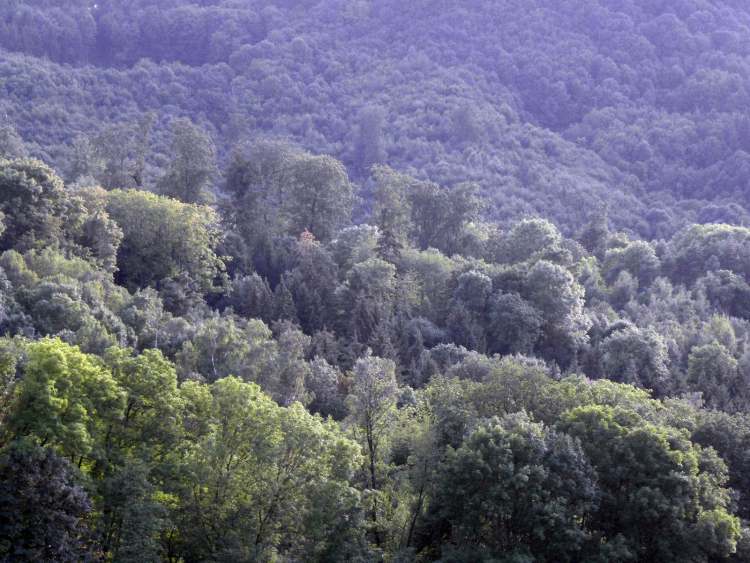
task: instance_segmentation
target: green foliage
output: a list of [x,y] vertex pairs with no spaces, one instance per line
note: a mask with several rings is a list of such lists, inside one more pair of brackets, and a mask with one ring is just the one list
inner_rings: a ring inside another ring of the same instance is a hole
[[103,455],[102,440],[109,427],[121,413],[125,397],[115,380],[97,358],[83,354],[78,348],[67,345],[58,339],[45,339],[28,345],[22,381],[18,388],[17,401],[8,424],[12,436],[16,438],[29,437],[39,444],[57,447],[61,454],[77,462],[84,457],[97,458]]
[[3,228],[0,246],[3,250],[14,248],[21,251],[52,246],[63,247],[69,246],[75,233],[82,227],[84,210],[80,200],[66,197],[62,180],[48,167],[36,160],[0,160],[0,211],[3,215]]
[[620,537],[631,558],[642,560],[708,560],[713,557],[726,557],[734,552],[740,533],[740,521],[728,513],[729,497],[722,487],[726,480],[725,466],[711,450],[704,450],[691,444],[685,433],[649,424],[634,412],[619,408],[593,406],[576,408],[564,418],[561,428],[579,439],[596,472],[601,494],[599,505],[588,521],[592,529],[600,530],[603,537],[616,541]]
[[705,404],[710,408],[725,410],[730,410],[737,401],[742,402],[744,395],[743,386],[739,379],[738,363],[727,349],[718,342],[714,341],[713,343],[695,347],[691,350],[688,360],[688,380],[694,388],[702,391]]
[[660,271],[660,261],[651,245],[643,241],[634,241],[623,247],[613,248],[606,251],[603,264],[603,273],[606,281],[612,283],[622,271],[626,271],[638,280],[640,287],[646,287],[651,284]]
[[211,140],[206,134],[188,120],[179,119],[172,122],[172,134],[171,161],[167,172],[157,183],[158,192],[186,203],[201,204],[211,203],[213,196],[210,190],[210,184],[216,174],[215,149]]
[[325,241],[330,240],[340,228],[347,225],[351,219],[353,200],[353,188],[349,181],[346,170],[341,163],[328,156],[300,155],[292,165],[292,183],[289,188],[287,210],[289,218],[289,229],[292,235],[297,235],[307,230],[318,239]]
[[[740,5],[590,2],[584,9],[572,2],[392,2],[181,0],[77,1],[11,0],[0,5],[0,156],[0,183],[0,494],[0,559],[151,561],[746,561],[750,512],[748,386],[750,379],[750,276],[748,248],[746,45],[748,10]],[[65,172],[64,183],[42,160]]]
[[612,332],[601,344],[600,349],[602,356],[602,376],[618,381],[650,389],[659,394],[664,394],[674,387],[674,383],[669,381],[669,373],[666,365],[667,361],[667,350],[662,338],[654,330],[641,331],[635,328],[626,328]]
[[539,219],[524,219],[515,224],[508,233],[501,237],[497,242],[497,247],[494,251],[496,262],[512,264],[529,261],[533,262],[542,259],[556,261],[563,257],[563,251],[561,247],[562,238],[557,228],[547,220]]
[[125,394],[125,404],[119,423],[108,437],[111,442],[110,447],[115,445],[121,450],[120,455],[131,454],[147,460],[153,457],[158,458],[172,450],[176,445],[180,435],[180,429],[182,405],[178,392],[176,371],[173,365],[157,350],[147,350],[139,355],[134,355],[130,349],[112,348],[104,355],[104,360],[114,379]]
[[357,342],[372,344],[377,327],[383,323],[389,322],[394,311],[394,303],[396,296],[396,271],[393,265],[379,258],[372,258],[354,266],[349,272],[347,282],[342,295],[342,299],[346,315],[345,320],[350,337]]
[[0,158],[5,159],[15,159],[27,157],[27,152],[22,139],[21,138],[12,126],[5,125],[0,127]]
[[245,321],[229,317],[215,316],[207,319],[199,325],[193,337],[183,345],[177,357],[178,367],[183,378],[203,377],[212,382],[228,376],[233,375],[249,382],[255,382],[264,386],[272,384],[274,365],[278,358],[278,346],[272,339],[272,332],[262,321],[256,320]]
[[203,291],[209,291],[215,280],[224,271],[224,263],[215,253],[221,234],[218,228],[218,218],[213,210],[209,208],[180,202],[144,192],[133,190],[126,191],[114,190],[107,195],[107,210],[123,231],[123,241],[118,253],[118,281],[131,290],[156,286],[183,273]]
[[92,509],[91,502],[83,488],[77,482],[75,470],[69,463],[50,450],[21,442],[13,444],[0,455],[0,500],[3,508],[0,515],[0,558],[7,561],[36,560],[71,562],[84,560],[92,555],[91,543],[92,535],[87,526],[87,518]]
[[232,197],[232,204],[227,213],[238,230],[253,250],[263,241],[285,232],[296,237],[307,230],[318,239],[326,241],[332,238],[338,229],[347,225],[351,218],[354,192],[345,169],[339,162],[329,156],[315,156],[279,142],[264,141],[253,144],[243,152],[236,153],[227,172],[224,190]]
[[349,401],[350,422],[355,425],[356,433],[364,445],[366,461],[367,488],[373,491],[370,514],[372,533],[375,544],[380,547],[383,542],[383,524],[380,511],[384,508],[378,504],[379,497],[378,492],[383,486],[381,479],[383,471],[383,449],[388,426],[395,409],[397,388],[395,374],[395,366],[392,361],[368,355],[358,360],[354,367],[352,390]]
[[347,483],[360,456],[357,445],[347,439],[332,425],[310,415],[298,404],[286,409],[280,408],[255,385],[244,383],[235,378],[226,378],[205,389],[193,383],[186,384],[185,400],[199,408],[206,408],[209,417],[193,436],[195,443],[186,460],[185,503],[178,516],[188,532],[181,539],[187,552],[198,558],[229,558],[235,560],[264,560],[276,554],[287,557],[305,556],[315,561],[348,537],[345,521],[356,507],[358,495]]
[[376,184],[373,196],[373,206],[372,221],[381,231],[379,243],[381,251],[381,256],[396,258],[403,247],[409,240],[410,235],[413,230],[411,205],[409,194],[415,182],[411,179],[384,166],[377,166],[372,169],[372,174]]
[[445,189],[432,183],[418,182],[412,185],[407,196],[410,202],[413,228],[413,236],[418,248],[422,249],[435,248],[449,255],[461,252],[461,241],[465,226],[477,217],[481,207],[477,186],[472,184],[461,184],[451,189]]
[[750,258],[748,254],[750,246],[750,230],[742,227],[718,224],[720,225],[694,225],[685,229],[670,242],[669,249],[669,257],[674,278],[680,281],[693,282],[706,271],[722,269],[732,271],[746,279],[750,279]]
[[495,294],[488,306],[490,318],[488,351],[503,354],[511,354],[516,353],[529,354],[533,351],[540,336],[544,321],[540,312],[516,293],[500,293]]
[[431,504],[423,533],[434,542],[442,539],[449,546],[479,546],[473,556],[486,560],[516,561],[525,558],[536,561],[577,561],[589,534],[580,524],[597,504],[597,490],[595,474],[582,452],[580,444],[569,437],[548,429],[520,413],[487,422],[474,431],[457,450],[449,449],[441,468],[436,489],[436,497]]

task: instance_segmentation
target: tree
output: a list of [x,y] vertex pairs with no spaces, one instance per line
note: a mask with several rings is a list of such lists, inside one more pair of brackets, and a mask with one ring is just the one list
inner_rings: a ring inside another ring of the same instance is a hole
[[555,262],[560,261],[563,256],[562,238],[557,228],[550,222],[543,219],[536,218],[522,220],[515,224],[506,235],[501,238],[495,253],[498,262],[512,264],[543,259]]
[[354,468],[360,459],[359,446],[344,437],[335,425],[308,414],[299,403],[287,408],[279,407],[255,385],[230,377],[218,381],[209,388],[194,382],[183,385],[183,393],[189,410],[207,418],[190,430],[190,438],[194,445],[188,452],[186,471],[180,491],[181,505],[177,516],[180,527],[180,552],[198,559],[264,560],[276,553],[283,557],[321,560],[331,550],[350,556],[358,533],[356,529],[358,494],[349,484]]
[[125,456],[134,456],[149,462],[155,459],[163,459],[176,445],[180,435],[181,414],[182,406],[178,392],[176,371],[174,365],[164,357],[160,351],[151,349],[136,355],[132,350],[121,348],[110,348],[103,357],[114,379],[125,394],[125,405],[119,424],[112,428],[108,437],[110,441],[107,446],[113,458],[109,460],[109,464],[122,463]]
[[12,445],[0,454],[0,550],[0,558],[5,561],[45,561],[76,562],[87,559],[93,552],[93,536],[87,527],[87,520],[92,510],[92,504],[83,488],[76,483],[75,472],[70,464],[51,450],[20,442]]
[[372,173],[375,183],[373,198],[372,223],[377,226],[380,232],[379,244],[383,252],[396,256],[397,252],[408,243],[413,227],[411,220],[412,213],[409,192],[415,181],[407,176],[400,174],[385,166],[373,166]]
[[186,203],[201,204],[207,204],[213,202],[214,196],[210,189],[212,181],[216,175],[215,150],[213,143],[208,135],[189,120],[184,118],[174,120],[171,125],[172,140],[170,164],[166,173],[158,182],[157,187],[159,193],[179,200]]
[[306,230],[312,233],[316,239],[326,242],[331,239],[336,232],[350,222],[354,195],[353,189],[343,164],[328,156],[317,156],[302,154],[296,158],[292,165],[292,183],[285,199],[285,208],[289,218],[289,232],[294,236]]
[[669,242],[667,257],[672,277],[677,281],[692,283],[708,271],[717,270],[729,270],[750,280],[750,228],[719,224],[709,225],[693,225],[684,229]]
[[378,246],[381,234],[377,227],[365,224],[345,228],[338,232],[335,239],[325,246],[338,266],[338,270],[341,275],[347,273],[357,264],[378,256]]
[[654,330],[650,329],[643,331],[634,327],[630,327],[615,331],[604,339],[599,348],[602,359],[603,376],[617,381],[647,388],[660,395],[667,394],[674,386],[674,382],[670,381],[667,366],[667,350],[663,340]]
[[621,271],[609,289],[608,301],[612,306],[618,310],[623,309],[630,303],[634,301],[638,296],[639,284],[637,279],[627,271]]
[[342,166],[331,158],[314,157],[286,143],[271,141],[258,141],[247,148],[236,152],[225,175],[224,191],[230,196],[221,208],[230,231],[227,241],[232,244],[234,260],[241,272],[248,273],[252,269],[269,280],[275,287],[287,266],[286,259],[293,260],[298,239],[306,231],[311,232],[315,238],[326,241],[350,219],[352,200],[351,187]]
[[104,190],[97,188],[77,190],[76,194],[84,201],[87,213],[80,232],[76,237],[76,242],[90,251],[83,256],[88,256],[89,252],[104,268],[108,273],[115,273],[117,269],[117,255],[123,236],[122,230],[109,215],[106,209],[107,203],[107,195]]
[[273,367],[275,374],[274,379],[270,393],[277,402],[283,406],[288,406],[295,402],[299,402],[305,404],[309,402],[304,385],[310,374],[310,368],[305,359],[306,354],[311,342],[311,338],[292,325],[282,322],[275,328],[278,332],[277,339],[279,352]]
[[743,277],[728,270],[719,270],[708,272],[696,282],[696,287],[703,291],[713,306],[726,314],[747,319],[750,318],[750,286]]
[[482,206],[477,186],[472,184],[461,184],[451,189],[443,188],[433,183],[416,182],[411,185],[408,196],[411,206],[412,222],[414,226],[414,239],[420,249],[435,248],[449,255],[460,252],[460,241],[465,225],[476,218]]
[[[396,404],[396,395],[397,387],[395,373],[395,365],[393,361],[371,356],[366,356],[357,360],[354,367],[352,389],[348,402],[350,414],[350,420],[361,433],[365,446],[368,480],[368,488],[377,491],[381,488],[380,473],[380,465],[382,461],[382,446],[386,435],[389,422]],[[371,513],[375,542],[380,546],[382,539],[378,519],[378,498],[374,497]]]
[[750,446],[750,418],[743,414],[736,414],[732,415],[724,412],[702,410],[698,414],[691,438],[695,442],[706,448],[714,448],[728,466],[728,485],[735,491],[739,492],[737,515],[746,520],[750,512],[750,458],[746,455]]
[[80,200],[70,197],[65,193],[62,181],[51,169],[39,161],[33,160],[0,160],[0,211],[3,215],[3,229],[0,239],[0,247],[4,250],[14,248],[21,252],[31,249],[38,249],[50,246],[66,247],[82,226],[85,212]]
[[182,203],[165,197],[134,190],[113,190],[107,196],[107,211],[123,231],[123,240],[118,253],[118,263],[117,282],[133,290],[149,287],[157,287],[166,280],[175,279],[183,273],[203,291],[209,291],[225,268],[224,262],[215,252],[221,237],[216,212],[208,207]]
[[27,361],[23,371],[23,379],[18,391],[17,403],[8,424],[12,435],[16,438],[28,437],[40,445],[58,448],[61,454],[80,465],[85,457],[99,459],[104,455],[105,437],[109,428],[122,415],[125,399],[124,394],[110,373],[95,357],[84,354],[76,347],[70,346],[57,339],[45,339],[29,344],[26,350]]
[[21,356],[23,345],[20,341],[4,338],[0,340],[0,444],[4,443],[4,436],[7,425],[7,420],[11,415],[15,400],[16,387],[20,381],[19,374],[19,360]]
[[310,370],[305,381],[305,388],[310,394],[311,401],[308,407],[311,412],[320,414],[324,417],[330,416],[337,420],[343,419],[347,412],[345,402],[340,389],[340,382],[343,376],[339,369],[320,357],[315,357],[310,363]]
[[396,271],[393,265],[378,258],[372,258],[354,266],[348,274],[345,291],[341,294],[343,307],[346,312],[343,322],[348,334],[351,339],[361,343],[369,343],[379,325],[391,320],[394,310],[394,306],[396,286]]
[[540,312],[516,293],[497,292],[492,297],[489,304],[488,349],[490,353],[509,354],[517,353],[526,354],[531,354],[542,333],[544,320]]
[[158,561],[163,554],[161,536],[167,529],[167,508],[158,501],[164,497],[149,480],[148,465],[136,460],[129,460],[126,465],[112,468],[101,483],[101,498],[102,516],[100,522],[102,547],[114,560],[130,563],[136,563],[145,559]]
[[457,281],[456,288],[453,294],[453,299],[462,303],[471,311],[476,314],[481,315],[485,313],[487,308],[487,303],[492,293],[492,281],[489,276],[476,270],[470,270],[459,275]]
[[355,161],[359,174],[364,175],[375,165],[383,162],[387,156],[384,144],[385,111],[381,108],[376,106],[367,106],[360,112],[358,120],[357,135],[355,143]]
[[583,523],[590,512],[595,508],[598,494],[594,472],[576,440],[529,420],[525,414],[519,413],[486,422],[478,427],[457,450],[449,449],[440,469],[435,491],[424,525],[422,542],[429,537],[431,543],[443,540],[443,554],[447,555],[454,548],[464,559],[487,560],[579,561],[589,538]]
[[462,273],[458,278],[456,289],[454,290],[446,323],[453,339],[456,343],[469,349],[483,352],[487,349],[486,334],[488,301],[492,292],[492,280],[486,275],[475,270]]
[[0,126],[0,159],[15,159],[27,157],[27,151],[22,138],[19,136],[14,127],[8,125]]
[[660,272],[661,264],[652,245],[643,241],[634,241],[623,247],[606,250],[603,266],[603,273],[605,280],[609,283],[613,283],[621,272],[626,271],[637,279],[641,288],[646,288],[651,284]]
[[289,290],[294,304],[296,317],[302,329],[309,334],[335,325],[336,293],[338,282],[338,268],[331,255],[307,230],[300,237],[294,257],[293,267],[284,274],[282,279],[285,287]]
[[256,273],[244,276],[238,276],[233,279],[229,287],[228,292],[223,302],[237,314],[247,318],[257,318],[269,323],[273,315],[273,294],[267,280],[261,277]]
[[584,227],[579,235],[578,240],[586,250],[598,258],[603,258],[609,233],[609,209],[605,206],[593,214],[589,221]]
[[728,512],[729,492],[724,486],[726,482],[726,467],[712,450],[704,450],[690,442],[684,432],[647,423],[632,411],[604,406],[589,406],[575,408],[565,416],[560,428],[578,439],[596,471],[601,494],[599,505],[587,518],[587,525],[607,543],[621,542],[628,558],[647,561],[672,560],[708,561],[729,556],[735,550],[740,534],[739,520]]
[[740,403],[744,397],[744,391],[740,382],[738,370],[738,362],[726,348],[718,342],[714,342],[700,346],[695,346],[690,352],[688,360],[688,382],[693,390],[701,390],[705,404],[709,408],[724,410],[733,410],[734,405]]
[[163,342],[162,337],[164,326],[169,320],[170,316],[164,309],[163,303],[155,289],[148,288],[136,292],[132,295],[127,304],[120,310],[119,315],[123,323],[134,332],[135,337],[133,341],[134,347],[138,349],[151,348],[159,348]]
[[144,184],[147,152],[149,147],[149,139],[155,118],[154,114],[144,114],[135,122],[127,122],[110,125],[93,138],[91,145],[94,149],[93,157],[100,162],[92,165],[98,173],[97,179],[105,189],[118,189],[141,188]]
[[225,174],[224,190],[230,197],[231,204],[224,206],[224,213],[230,224],[241,233],[244,239],[250,246],[253,251],[264,238],[272,238],[286,231],[287,225],[282,210],[282,203],[293,178],[295,151],[290,145],[281,142],[269,141],[259,141],[241,150],[236,150]]
[[202,322],[196,329],[192,338],[185,342],[177,356],[177,365],[182,378],[193,378],[204,379],[211,382],[233,375],[245,381],[259,383],[269,394],[276,385],[278,347],[272,336],[271,330],[261,321],[256,319],[246,320],[230,316],[213,315]]
[[581,345],[586,342],[590,320],[584,310],[584,291],[569,271],[562,267],[545,260],[539,260],[529,269],[524,283],[520,289],[522,297],[537,309],[544,320],[541,347],[542,355],[554,359],[562,365],[568,365]]
[[482,140],[483,132],[483,126],[480,115],[479,116],[476,108],[468,104],[464,104],[454,110],[451,117],[451,132],[454,139],[459,143],[475,143]]

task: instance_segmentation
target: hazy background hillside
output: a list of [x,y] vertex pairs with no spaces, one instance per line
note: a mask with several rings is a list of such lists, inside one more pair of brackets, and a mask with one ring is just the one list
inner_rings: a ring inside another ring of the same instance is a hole
[[33,155],[41,157],[75,180],[76,136],[94,137],[113,124],[135,124],[151,111],[157,118],[149,134],[149,163],[153,177],[164,164],[169,120],[176,116],[188,116],[211,133],[222,157],[242,140],[264,136],[285,137],[317,153],[328,153],[342,160],[356,181],[366,184],[369,166],[378,162],[445,185],[474,180],[488,196],[487,216],[504,221],[531,213],[547,216],[568,234],[605,204],[617,209],[614,224],[648,238],[666,237],[689,221],[747,224],[750,137],[749,96],[750,13],[743,2],[567,1],[355,1],[259,2],[252,0],[146,2],[129,0],[11,0],[0,7],[0,112],[4,125],[14,127]]

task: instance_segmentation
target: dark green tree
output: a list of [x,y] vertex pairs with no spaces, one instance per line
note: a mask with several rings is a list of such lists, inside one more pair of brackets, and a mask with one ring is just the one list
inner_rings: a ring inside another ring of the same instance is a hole
[[76,562],[88,559],[94,553],[93,536],[87,526],[87,521],[92,510],[92,504],[83,488],[76,483],[76,472],[70,464],[51,450],[24,443],[16,443],[7,448],[0,456],[0,553],[0,559],[7,561],[45,561]]
[[435,492],[422,532],[432,543],[443,541],[443,555],[461,560],[542,561],[580,561],[589,535],[583,524],[596,505],[598,494],[595,475],[576,440],[531,421],[522,412],[484,423],[470,435],[458,450],[449,450],[441,468]]
[[172,143],[169,167],[165,175],[159,179],[157,186],[159,193],[179,200],[186,203],[203,204],[211,203],[214,199],[214,195],[211,190],[211,185],[217,174],[215,148],[211,139],[204,131],[187,119],[175,119],[171,125]]
[[642,561],[709,561],[727,557],[734,552],[740,533],[740,521],[729,513],[729,492],[726,488],[726,466],[711,449],[705,450],[691,443],[684,432],[647,423],[639,415],[621,408],[592,406],[576,408],[564,418],[561,428],[581,441],[584,451],[595,469],[601,494],[598,508],[586,518],[587,525],[607,543],[622,543],[629,558]]

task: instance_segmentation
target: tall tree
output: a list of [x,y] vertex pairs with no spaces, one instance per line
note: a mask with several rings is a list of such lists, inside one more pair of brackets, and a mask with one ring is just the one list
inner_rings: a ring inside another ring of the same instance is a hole
[[378,246],[381,256],[385,259],[397,259],[401,249],[407,245],[413,228],[411,221],[411,204],[408,196],[411,184],[415,181],[404,175],[400,174],[385,166],[375,166],[372,170],[375,186],[373,197],[372,223],[378,227],[380,231]]
[[387,156],[384,144],[385,112],[380,106],[368,106],[361,111],[358,117],[355,146],[355,161],[359,175],[366,175],[372,166],[383,162]]
[[285,205],[290,223],[289,227],[291,235],[297,235],[306,230],[310,231],[317,239],[325,242],[329,241],[338,230],[350,223],[354,196],[354,191],[343,164],[328,156],[315,156],[303,153],[294,161],[292,175],[293,181],[285,201]]
[[213,202],[214,196],[211,190],[211,185],[216,175],[216,159],[215,148],[211,139],[204,131],[187,119],[181,118],[173,121],[171,125],[172,142],[169,167],[167,171],[157,184],[157,188],[160,193],[187,203],[206,204]]
[[441,187],[435,184],[423,182],[418,182],[413,184],[409,192],[415,240],[420,249],[436,248],[450,255],[461,251],[461,238],[467,223],[477,218],[482,206],[476,185],[468,183],[460,184],[450,189]]
[[155,118],[153,114],[144,114],[137,122],[126,122],[113,125],[107,127],[92,139],[91,144],[94,150],[94,158],[99,161],[93,164],[92,170],[99,172],[97,179],[105,189],[117,189],[140,188],[144,185],[146,170],[146,158],[149,148],[149,139]]
[[[349,400],[350,419],[360,433],[365,446],[367,471],[367,487],[377,492],[383,484],[380,479],[382,458],[383,453],[381,449],[387,435],[387,429],[395,408],[397,387],[395,373],[395,365],[392,361],[368,355],[358,360],[354,366],[352,390]],[[378,500],[377,495],[372,500],[371,517],[375,541],[379,546],[383,540],[380,528]]]
[[18,134],[13,126],[9,125],[2,125],[0,128],[0,159],[12,159],[23,158],[27,156],[27,151],[23,140]]
[[708,344],[694,347],[690,352],[688,360],[688,381],[692,389],[701,391],[707,407],[715,409],[732,410],[742,404],[742,400],[746,397],[738,370],[738,363],[726,347],[715,341]]

